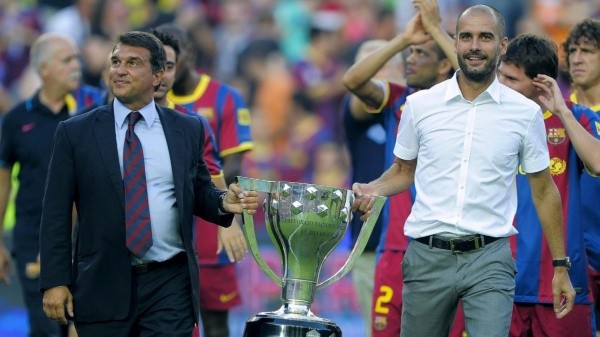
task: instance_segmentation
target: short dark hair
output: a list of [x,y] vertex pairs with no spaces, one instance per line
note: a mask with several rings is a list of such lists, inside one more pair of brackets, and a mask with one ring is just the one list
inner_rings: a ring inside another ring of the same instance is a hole
[[582,42],[586,42],[591,44],[597,47],[600,47],[600,20],[592,18],[587,18],[582,21],[576,24],[572,29],[569,34],[567,38],[563,43],[562,46],[566,56],[567,67],[569,63],[569,46],[573,44],[577,44]]
[[558,75],[558,68],[559,64],[558,55],[558,49],[555,43],[544,37],[532,34],[523,34],[510,41],[507,47],[506,53],[501,57],[501,61],[512,64],[523,69],[528,77],[532,79],[539,74],[546,75],[556,79]]
[[[441,61],[445,59],[448,59],[448,57],[444,51],[437,42],[433,41],[434,43],[431,44],[433,49],[432,50],[437,56],[438,61]],[[447,74],[446,73],[446,78],[450,78],[454,75],[455,71],[454,67],[450,67],[450,68]],[[449,32],[445,32],[452,38],[454,38],[453,34]]]
[[188,34],[185,30],[178,26],[172,23],[164,23],[155,28],[154,30],[161,33],[170,35],[177,39],[180,49],[184,49],[189,47],[191,43]]
[[121,34],[118,38],[117,44],[113,49],[113,53],[119,44],[135,47],[140,47],[148,50],[150,54],[150,61],[153,74],[165,69],[166,61],[166,55],[161,41],[155,36],[147,32],[135,31],[131,31]]
[[157,28],[150,29],[150,33],[157,37],[161,42],[164,46],[170,46],[174,50],[176,57],[177,59],[180,53],[180,48],[179,39],[172,34],[169,33],[161,30]]
[[496,19],[497,23],[497,27],[500,39],[506,37],[506,24],[505,19],[501,12],[500,12],[495,8],[489,5],[482,4],[478,4],[467,8],[458,16],[456,26],[456,31],[458,34],[458,26],[463,16],[468,12],[475,12],[492,14]]

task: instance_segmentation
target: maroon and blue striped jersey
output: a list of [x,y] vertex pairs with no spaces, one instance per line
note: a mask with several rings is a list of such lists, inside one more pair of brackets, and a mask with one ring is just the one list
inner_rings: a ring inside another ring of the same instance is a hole
[[[185,96],[177,96],[169,91],[167,98],[176,105],[183,107],[195,114],[204,117],[208,122],[214,133],[220,159],[232,154],[246,151],[252,149],[252,143],[250,129],[250,113],[242,96],[233,88],[206,75],[201,75],[199,83],[192,94]],[[218,229],[216,225],[196,217],[195,236],[195,244],[198,255],[198,261],[201,266],[221,265],[231,263],[224,249],[220,254],[216,254],[218,243]]]
[[209,172],[212,178],[220,177],[223,176],[222,165],[217,148],[216,141],[214,134],[207,120],[201,115],[197,115],[189,110],[185,107],[180,105],[176,105],[169,101],[168,107],[184,114],[196,117],[203,123],[205,131],[204,154],[204,158]]
[[[408,240],[404,234],[404,224],[411,210],[414,199],[414,188],[396,195],[389,197],[381,213],[382,221],[382,230],[377,251],[380,252],[384,250],[406,250],[408,244]],[[384,168],[387,170],[393,163],[395,158],[393,151],[403,107],[409,94],[413,93],[414,89],[405,87],[397,84],[386,82],[389,89],[389,93],[386,99],[378,109],[370,112],[382,114],[384,127],[386,132]]]
[[[580,187],[580,182],[584,172],[584,167],[576,152],[562,123],[558,117],[546,111],[544,115],[550,159],[550,172],[560,194],[562,202],[563,230],[567,255],[571,258],[572,265],[569,271],[569,275],[576,292],[575,304],[589,304],[592,300],[591,293],[588,287],[587,263],[584,240],[584,218],[582,214],[582,201]],[[510,238],[512,251],[517,265],[515,302],[526,303],[553,303],[552,281],[554,272],[551,254],[532,200],[529,182],[523,171],[519,168],[517,180],[518,205],[513,225],[520,233]],[[575,117],[588,132],[600,139],[600,124],[595,114],[586,107],[574,104],[567,102]]]
[[240,93],[233,88],[227,85],[213,79],[206,75],[202,75],[196,88],[192,94],[185,96],[177,96],[169,92],[167,98],[175,104],[183,106],[196,114],[204,116],[208,121],[215,135],[219,152],[221,158],[231,154],[246,151],[252,148],[252,142],[250,128],[250,114],[246,104]]
[[[600,271],[600,207],[598,207],[598,201],[600,197],[600,178],[590,175],[586,169],[581,181],[582,205],[582,215],[584,218],[584,239],[586,244],[586,248],[588,256],[588,262],[591,267],[597,271]],[[600,111],[600,105],[596,105],[589,108],[596,113],[596,117]],[[570,100],[574,103],[578,102],[575,93],[570,94]]]

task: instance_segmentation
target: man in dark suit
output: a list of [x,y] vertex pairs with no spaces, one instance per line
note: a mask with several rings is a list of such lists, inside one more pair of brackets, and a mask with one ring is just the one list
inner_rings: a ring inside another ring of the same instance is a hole
[[[237,184],[231,184],[227,192],[212,185],[203,157],[204,129],[199,120],[155,104],[152,97],[162,78],[165,64],[165,52],[159,40],[149,33],[129,32],[121,35],[112,52],[108,87],[115,98],[112,103],[60,124],[56,132],[47,182],[41,228],[41,288],[44,293],[43,307],[47,316],[63,323],[72,317],[80,337],[93,336],[190,336],[198,317],[198,268],[192,243],[193,214],[223,226],[229,226],[234,213],[241,213],[243,208],[254,214],[257,207],[256,192],[243,192]],[[71,242],[71,213],[73,202],[77,208],[79,223],[73,251]]]

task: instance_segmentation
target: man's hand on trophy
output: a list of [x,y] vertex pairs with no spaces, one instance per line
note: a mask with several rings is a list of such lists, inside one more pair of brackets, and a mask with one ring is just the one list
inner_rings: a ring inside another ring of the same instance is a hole
[[250,214],[255,214],[258,207],[258,193],[255,191],[243,191],[237,183],[233,183],[229,185],[228,190],[223,199],[223,208],[228,212],[232,213],[241,214],[244,209]]
[[355,199],[352,205],[351,209],[353,212],[358,211],[362,213],[360,218],[363,222],[371,215],[373,203],[374,203],[376,193],[374,187],[368,184],[358,183],[354,183],[352,187],[355,197]]
[[242,231],[237,220],[238,219],[234,219],[230,227],[225,228],[220,226],[218,228],[218,245],[217,254],[221,253],[224,248],[228,257],[231,262],[241,262],[245,256],[248,248]]

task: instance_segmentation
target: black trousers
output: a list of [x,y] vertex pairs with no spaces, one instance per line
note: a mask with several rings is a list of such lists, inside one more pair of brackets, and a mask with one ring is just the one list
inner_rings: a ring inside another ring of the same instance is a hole
[[193,299],[188,266],[184,252],[168,262],[154,265],[149,268],[132,269],[133,277],[133,291],[130,312],[127,318],[121,321],[114,321],[87,323],[75,322],[75,326],[79,337],[190,337],[194,327]]

